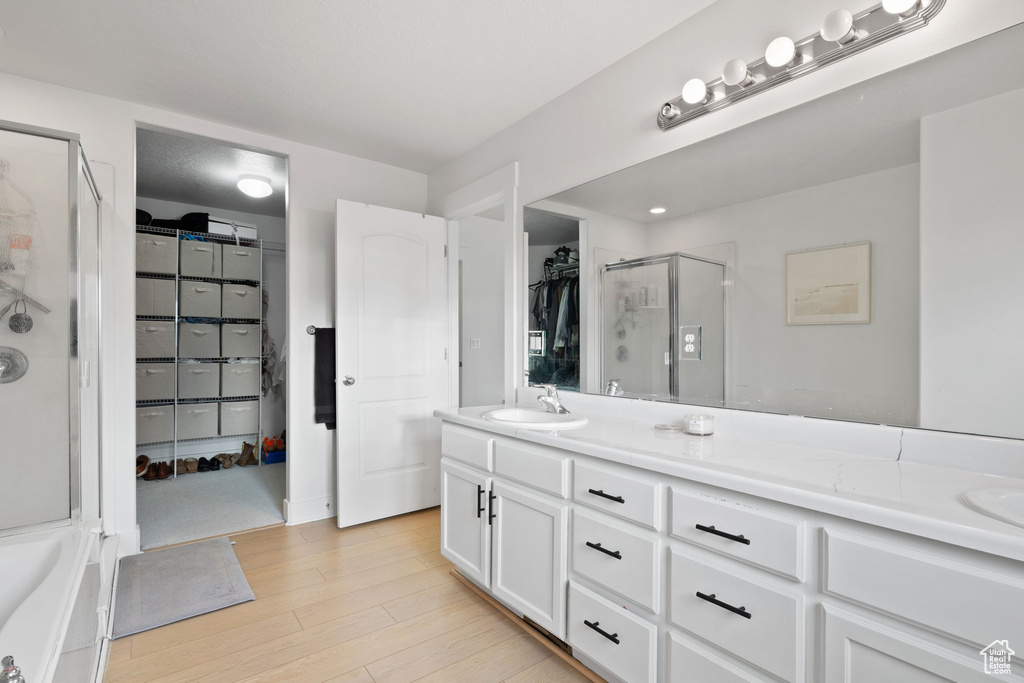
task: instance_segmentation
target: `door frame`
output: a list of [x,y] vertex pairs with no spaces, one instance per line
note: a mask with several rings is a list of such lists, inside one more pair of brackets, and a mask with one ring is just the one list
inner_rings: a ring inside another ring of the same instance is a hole
[[457,360],[460,356],[459,317],[459,221],[500,205],[504,206],[504,227],[502,241],[504,252],[504,293],[503,302],[505,335],[504,364],[504,402],[509,405],[514,404],[516,389],[521,386],[524,367],[523,318],[517,313],[523,309],[524,294],[520,290],[525,287],[524,277],[517,265],[523,262],[522,225],[522,212],[518,202],[518,188],[519,172],[518,162],[513,162],[445,196],[440,202],[440,212],[447,225],[448,257],[448,357],[457,361],[449,363],[449,407],[458,408],[460,401],[459,369]]

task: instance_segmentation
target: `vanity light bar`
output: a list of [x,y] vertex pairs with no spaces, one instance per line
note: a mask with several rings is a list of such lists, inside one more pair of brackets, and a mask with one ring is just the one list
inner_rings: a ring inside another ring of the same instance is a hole
[[846,10],[836,10],[826,16],[820,32],[796,42],[786,37],[777,38],[769,45],[764,58],[749,64],[737,59],[727,62],[722,76],[708,83],[696,78],[687,81],[681,95],[663,104],[657,116],[658,127],[666,130],[770,89],[924,26],[942,10],[946,0],[887,0],[854,16]]

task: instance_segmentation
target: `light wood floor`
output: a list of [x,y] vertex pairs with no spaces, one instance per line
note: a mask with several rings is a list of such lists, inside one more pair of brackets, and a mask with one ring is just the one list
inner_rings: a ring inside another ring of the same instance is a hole
[[290,527],[279,526],[233,536],[236,553],[257,600],[113,641],[105,682],[192,681],[227,683],[238,681],[297,681],[303,683],[397,683],[419,681],[446,683],[530,683],[587,680],[447,573],[452,567],[439,553],[439,512],[437,508],[345,529],[337,530],[333,519]]

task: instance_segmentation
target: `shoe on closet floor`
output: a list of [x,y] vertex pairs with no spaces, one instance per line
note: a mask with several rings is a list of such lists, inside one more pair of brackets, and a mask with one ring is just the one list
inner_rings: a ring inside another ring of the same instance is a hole
[[195,457],[185,458],[185,468],[187,473],[196,473],[198,470],[198,461]]
[[176,467],[173,473],[180,475],[187,473],[187,468],[184,459],[180,458],[176,460]]
[[144,480],[148,481],[152,481],[157,479],[159,471],[159,463],[151,462],[148,467],[143,476]]
[[240,461],[243,461],[245,465],[255,465],[259,463],[255,456],[255,445],[243,441],[243,446]]
[[219,471],[221,468],[221,462],[218,457],[214,457],[209,460],[209,471]]
[[141,477],[145,475],[148,469],[150,462],[149,456],[145,455],[138,455],[136,459],[136,476]]
[[168,462],[160,462],[158,468],[157,479],[165,479],[171,476],[173,469]]
[[197,462],[197,472],[204,472],[209,471],[210,467],[210,460],[204,457],[200,457]]

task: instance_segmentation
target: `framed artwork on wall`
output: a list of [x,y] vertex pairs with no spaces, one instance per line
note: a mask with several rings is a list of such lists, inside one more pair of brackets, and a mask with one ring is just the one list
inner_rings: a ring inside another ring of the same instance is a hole
[[785,255],[786,325],[870,323],[872,306],[871,287],[871,242],[863,242],[791,252]]

